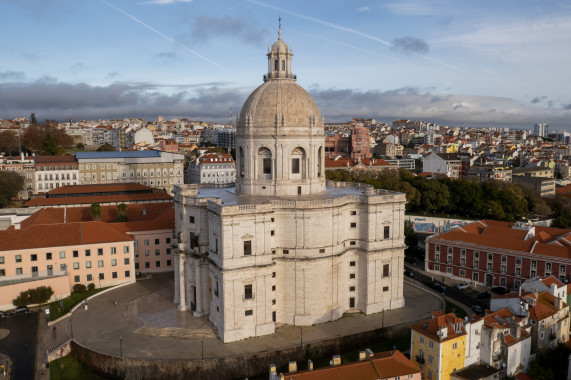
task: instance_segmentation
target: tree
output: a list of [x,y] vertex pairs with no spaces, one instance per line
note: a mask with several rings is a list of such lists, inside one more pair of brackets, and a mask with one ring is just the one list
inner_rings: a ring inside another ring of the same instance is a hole
[[30,124],[37,124],[37,121],[35,113],[31,113],[30,118]]
[[0,207],[4,207],[11,202],[12,199],[16,196],[19,191],[23,189],[25,181],[24,177],[13,171],[0,171]]
[[[30,150],[37,153],[41,153],[48,135],[48,133],[55,146],[64,149],[73,148],[73,138],[67,134],[63,128],[59,128],[58,123],[52,120],[46,120],[46,122],[42,124],[32,124],[26,129],[22,137],[23,144]],[[48,145],[52,144],[50,141]]]
[[76,144],[76,149],[81,150],[83,150],[85,147],[86,146],[82,143],[80,142]]
[[42,304],[48,301],[52,296],[54,292],[50,286],[41,286],[36,288],[31,289],[21,292],[17,298],[12,301],[13,304],[18,307],[22,306],[26,306],[32,304]]
[[8,154],[14,154],[18,152],[19,148],[18,134],[11,130],[4,130],[0,132],[0,151],[5,152]]
[[57,146],[50,132],[47,132],[42,145],[42,152],[41,150],[42,155],[50,156],[59,155],[63,153],[63,149],[62,148]]
[[97,151],[116,151],[116,149],[113,145],[106,143],[98,148]]
[[99,203],[95,202],[96,203],[92,203],[90,207],[90,212],[92,219],[97,221],[100,220],[101,216],[101,207]]
[[117,218],[117,222],[126,222],[128,221],[127,212],[127,205],[124,203],[122,203],[117,206],[118,214]]

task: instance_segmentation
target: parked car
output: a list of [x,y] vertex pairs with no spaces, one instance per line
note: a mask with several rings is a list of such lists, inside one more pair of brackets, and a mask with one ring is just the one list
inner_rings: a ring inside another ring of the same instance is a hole
[[510,292],[509,289],[499,286],[501,287],[493,287],[491,291],[497,294],[502,295],[506,294]]
[[415,277],[415,276],[414,272],[408,269],[405,269],[404,272],[405,275],[411,277]]
[[477,315],[483,315],[483,308],[481,306],[477,305],[472,305],[471,308]]
[[7,312],[0,311],[0,318],[3,317],[5,317],[9,315],[9,313]]
[[446,286],[443,285],[438,283],[435,283],[433,286],[433,288],[437,291],[441,293],[445,293],[446,289]]
[[467,283],[459,283],[461,284],[457,284],[456,287],[457,289],[461,290],[469,288],[469,284]]
[[24,313],[28,313],[29,311],[28,307],[27,306],[23,306],[15,309],[12,313],[12,315],[22,314]]
[[486,300],[491,298],[491,294],[486,292],[482,292],[484,293],[480,293],[477,295],[477,299],[482,300]]

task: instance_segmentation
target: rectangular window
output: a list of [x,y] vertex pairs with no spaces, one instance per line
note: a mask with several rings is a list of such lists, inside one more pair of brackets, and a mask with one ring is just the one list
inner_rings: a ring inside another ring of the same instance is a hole
[[466,271],[462,269],[460,269],[459,274],[461,277],[465,277],[466,273]]
[[545,263],[545,270],[551,270],[551,263]]
[[271,236],[273,236],[275,235],[275,231],[273,230],[271,230],[271,234],[270,232]]
[[559,272],[561,273],[565,273],[566,271],[566,266],[564,265],[560,265],[560,269]]
[[440,245],[435,245],[435,252],[440,252]]
[[79,257],[79,251],[75,250],[73,252],[73,257],[75,258]]
[[116,247],[111,247],[111,254],[116,254],[117,252]]
[[253,310],[245,310],[245,316],[252,316],[253,314]]
[[383,292],[385,292],[389,291],[389,287],[388,286],[384,286],[386,287],[383,287]]
[[115,279],[118,277],[117,274],[117,272],[112,272],[112,278]]
[[32,254],[31,257],[31,261],[37,261],[38,257],[37,259],[37,254]]
[[355,222],[351,222],[350,225],[351,228],[356,228],[356,223]]
[[160,255],[160,249],[156,249],[155,251],[155,255],[158,256]]
[[92,280],[92,274],[87,274],[86,277],[87,282],[91,282]]
[[60,259],[64,259],[66,256],[65,251],[60,251],[59,255],[60,257]]
[[350,291],[352,292],[355,291],[355,286],[351,286],[349,290]]
[[167,260],[166,264],[168,268],[169,267],[172,265],[171,260]]
[[92,254],[91,253],[89,249],[88,249],[86,250],[85,251],[85,256],[88,257]]
[[129,265],[130,263],[130,259],[128,258],[124,258],[124,265]]
[[251,299],[253,298],[252,285],[250,284],[246,285],[245,284],[244,291],[244,299]]
[[516,265],[521,265],[522,263],[522,259],[520,258],[516,258]]
[[145,250],[145,256],[149,256],[149,250]]
[[123,248],[123,252],[125,253],[129,253],[129,246],[124,246]]
[[479,276],[477,272],[474,272],[473,275],[473,281],[478,282],[479,280]]
[[160,243],[160,239],[155,239],[154,242],[155,245],[159,245]]
[[160,266],[160,261],[156,261],[156,267],[159,268]]
[[103,254],[103,250],[102,248],[98,248],[97,250],[98,256],[102,256]]
[[383,277],[388,277],[390,274],[390,269],[389,264],[384,264],[383,267]]
[[353,246],[355,246],[356,245],[356,241],[350,241],[350,245]]
[[20,275],[24,272],[22,272],[22,268],[16,268],[16,275]]
[[520,276],[521,274],[521,268],[515,268],[515,274],[516,276]]
[[193,224],[195,223],[195,219],[194,216],[189,216],[189,222]]
[[86,268],[91,268],[92,266],[92,265],[91,261],[86,261]]
[[447,273],[452,273],[453,272],[453,268],[451,267],[447,267]]
[[[52,258],[52,254],[51,252],[47,252],[46,255],[46,260],[51,260]],[[0,257],[0,263],[3,263],[4,262],[3,257]]]
[[475,251],[474,254],[474,258],[479,258],[479,251]]
[[384,226],[384,239],[386,239],[390,238],[390,226]]
[[116,259],[112,259],[111,261],[111,265],[114,266],[118,265],[117,264],[117,260]]
[[289,254],[289,250],[283,250],[283,254]]
[[102,260],[98,260],[98,267],[104,267],[104,261]]
[[130,277],[130,271],[125,271],[125,276],[126,278]]
[[436,262],[440,261],[440,255],[439,253],[435,253],[435,261],[438,261]]
[[293,158],[292,161],[292,174],[299,174],[300,170],[300,159],[298,158]]
[[73,269],[77,270],[78,268],[79,270],[80,265],[79,267],[79,262],[74,262],[73,265]]
[[147,246],[149,245],[149,240],[147,239],[144,240],[144,245]]
[[150,262],[145,262],[145,268],[148,269],[150,268]]
[[350,279],[355,279],[355,273],[351,273],[350,275]]
[[271,174],[271,158],[263,158],[263,174]]
[[531,270],[530,273],[530,277],[532,278],[536,277],[536,272],[535,270]]
[[79,275],[75,275],[74,278],[74,282],[79,283],[80,281],[80,277]]
[[249,239],[248,241],[244,241],[243,244],[244,252],[244,256],[251,255],[252,253],[251,246],[251,242]]
[[493,254],[492,253],[488,253],[488,260],[491,261],[493,260]]
[[354,267],[356,264],[356,262],[355,261],[351,261],[350,264],[350,266]]
[[536,261],[532,260],[534,261],[531,261],[531,266],[532,268],[536,268]]
[[502,254],[501,261],[503,263],[507,263],[507,256],[503,255]]

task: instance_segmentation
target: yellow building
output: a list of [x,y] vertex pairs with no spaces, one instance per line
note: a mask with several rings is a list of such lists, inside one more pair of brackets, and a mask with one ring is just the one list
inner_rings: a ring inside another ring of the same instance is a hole
[[442,380],[449,380],[451,373],[464,367],[465,352],[466,346],[466,331],[464,327],[464,320],[456,317],[453,313],[445,314],[441,312],[433,312],[431,319],[412,326],[411,331],[411,361],[419,366],[423,374],[423,379]]

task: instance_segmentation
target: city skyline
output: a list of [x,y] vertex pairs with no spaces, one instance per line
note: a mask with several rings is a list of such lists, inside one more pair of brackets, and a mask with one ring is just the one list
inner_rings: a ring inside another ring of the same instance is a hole
[[119,1],[103,0],[80,3],[62,0],[46,2],[29,0],[4,2],[0,18],[5,38],[0,44],[5,53],[0,76],[0,118],[14,118],[35,112],[39,119],[93,119],[139,117],[154,120],[159,115],[226,122],[230,106],[235,119],[247,95],[262,82],[262,76],[267,70],[265,52],[277,37],[278,17],[282,17],[282,38],[293,50],[293,72],[298,75],[298,83],[311,93],[327,122],[348,120],[352,117],[373,117],[385,123],[398,118],[427,120],[445,125],[505,127],[531,129],[536,122],[548,122],[551,131],[570,128],[571,98],[565,91],[571,75],[566,68],[571,62],[571,5],[556,2],[538,3],[529,1],[483,2],[434,1],[429,6],[419,1],[391,2],[367,2],[321,1],[308,4],[298,1],[283,3],[256,0],[211,2],[182,0]]

